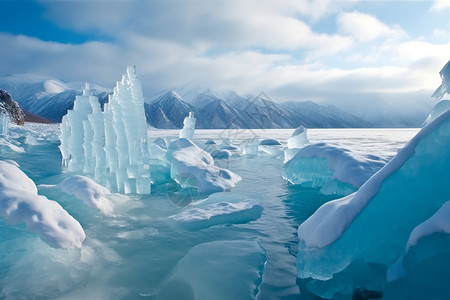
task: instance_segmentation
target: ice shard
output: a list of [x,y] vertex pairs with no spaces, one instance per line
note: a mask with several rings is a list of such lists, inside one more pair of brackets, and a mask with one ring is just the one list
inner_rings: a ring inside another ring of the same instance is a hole
[[194,114],[193,112],[189,112],[189,116],[184,119],[184,125],[180,133],[179,137],[182,138],[186,138],[192,140],[194,134],[196,119],[194,118]]
[[1,113],[0,111],[0,135],[7,135],[8,133],[9,126],[10,120],[7,114]]
[[144,101],[141,84],[136,75],[135,66],[129,66],[121,81],[117,83],[113,93],[109,98],[102,111],[97,97],[92,94],[87,84],[82,96],[77,96],[74,105],[74,109],[69,111],[63,118],[61,126],[60,147],[63,159],[63,166],[70,172],[82,172],[94,178],[96,182],[108,187],[111,191],[125,193],[150,194],[150,176],[146,121],[144,107]]
[[438,88],[433,94],[432,97],[438,100],[442,99],[447,93],[450,93],[450,61],[447,62],[447,63],[439,73],[441,77],[442,81],[442,83]]

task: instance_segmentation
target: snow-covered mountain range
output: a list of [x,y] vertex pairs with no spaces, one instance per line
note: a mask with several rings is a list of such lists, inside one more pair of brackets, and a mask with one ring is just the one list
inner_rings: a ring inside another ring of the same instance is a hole
[[[225,90],[214,90],[197,86],[186,85],[165,90],[146,99],[145,107],[148,124],[157,128],[172,129],[181,128],[185,117],[192,111],[197,119],[196,128],[295,128],[301,125],[308,128],[341,128],[390,127],[419,127],[429,111],[416,111],[396,117],[395,112],[389,111],[389,122],[386,122],[386,110],[371,109],[369,114],[362,114],[355,115],[333,105],[316,103],[311,101],[293,101],[281,103],[276,103],[263,93],[256,95],[240,95],[233,91]],[[75,96],[81,94],[85,82],[65,82],[57,79],[27,74],[0,76],[0,88],[8,91],[24,111],[28,112],[55,122],[60,122],[68,109],[72,109]],[[90,84],[94,94],[98,96],[101,103],[106,102],[112,90],[96,85]]]

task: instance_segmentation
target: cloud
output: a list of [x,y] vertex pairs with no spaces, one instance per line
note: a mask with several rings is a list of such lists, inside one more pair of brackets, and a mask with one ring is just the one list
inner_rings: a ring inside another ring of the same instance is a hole
[[434,2],[430,9],[432,11],[441,11],[446,9],[450,9],[450,2],[447,0],[434,0]]
[[399,26],[390,27],[379,21],[375,16],[354,11],[352,12],[346,12],[338,15],[336,20],[339,32],[352,37],[359,41],[366,42],[381,38],[400,38],[408,36]]

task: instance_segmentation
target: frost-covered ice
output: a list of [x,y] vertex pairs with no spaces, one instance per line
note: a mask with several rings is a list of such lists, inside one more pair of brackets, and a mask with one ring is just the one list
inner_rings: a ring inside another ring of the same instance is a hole
[[374,155],[357,153],[350,150],[325,143],[318,143],[309,145],[301,149],[288,161],[284,165],[284,178],[291,183],[314,188],[321,188],[322,194],[330,194],[347,195],[355,191],[374,174],[385,165],[386,161],[383,159]]
[[36,186],[32,180],[15,165],[0,160],[0,215],[3,220],[10,224],[19,224],[24,223],[29,231],[35,233],[40,236],[42,240],[54,247],[69,249],[80,248],[85,237],[85,234],[80,224],[65,210],[56,202],[48,199],[44,196],[38,194]]
[[202,193],[222,191],[232,188],[241,180],[240,176],[226,169],[221,168],[214,165],[214,161],[210,154],[200,148],[191,141],[185,138],[181,138],[170,142],[166,157],[171,164],[171,178],[183,187],[189,187],[198,189]]
[[[298,228],[299,243],[298,264],[298,277],[309,280],[308,285],[311,291],[323,297],[329,298],[338,293],[352,293],[353,289],[384,290],[386,270],[401,256],[413,229],[435,213],[450,197],[450,187],[447,182],[450,165],[450,110],[423,128],[388,164],[373,176],[355,193],[344,198],[328,202],[322,206]],[[358,272],[363,272],[364,276],[357,276]]]
[[182,138],[184,138],[192,140],[194,135],[196,119],[194,118],[194,114],[193,112],[189,112],[189,116],[188,116],[185,118],[183,123],[184,125],[182,129],[180,131],[179,137]]
[[74,105],[74,109],[69,111],[63,118],[61,126],[61,143],[60,148],[63,159],[63,165],[71,172],[81,172],[92,175],[96,182],[106,186],[114,192],[128,193],[149,194],[151,182],[148,161],[147,126],[144,108],[144,101],[141,84],[137,77],[135,67],[127,67],[127,72],[117,84],[108,102],[104,104],[104,111],[101,111],[97,96],[93,96],[87,85],[82,96],[77,96]]

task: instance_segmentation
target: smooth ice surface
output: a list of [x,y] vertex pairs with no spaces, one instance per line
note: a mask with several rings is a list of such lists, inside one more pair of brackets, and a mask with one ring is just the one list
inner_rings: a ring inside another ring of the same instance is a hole
[[85,237],[85,234],[80,224],[65,210],[56,202],[48,199],[44,196],[38,195],[36,186],[32,180],[15,165],[0,160],[0,215],[3,220],[10,224],[20,224],[24,223],[29,231],[35,233],[43,240],[53,247],[69,249],[80,248]]
[[293,184],[298,184],[306,187],[321,188],[321,192],[325,194],[331,194],[346,195],[355,191],[385,164],[387,161],[375,155],[358,153],[347,149],[324,143],[318,143],[309,145],[297,151],[295,155],[288,161],[284,165],[284,178]]
[[194,118],[194,114],[193,112],[189,112],[189,116],[187,116],[184,120],[183,124],[184,124],[183,128],[181,129],[179,137],[182,138],[190,139],[192,140],[194,135],[196,119]]
[[82,201],[87,205],[96,209],[106,214],[111,214],[113,211],[113,206],[109,199],[105,196],[112,193],[105,187],[95,182],[91,179],[85,176],[75,175],[65,179],[57,185],[39,185],[39,189],[44,188],[58,188],[65,193],[73,195],[78,199]]
[[183,187],[190,187],[195,188],[202,193],[222,191],[232,188],[241,180],[240,176],[226,169],[215,166],[214,161],[210,154],[200,148],[191,141],[185,138],[181,138],[170,142],[166,158],[171,162],[171,178]]
[[258,288],[262,280],[266,259],[266,255],[264,250],[256,240],[223,240],[203,243],[194,247],[179,261],[171,275],[166,281],[158,292],[159,298],[165,299],[254,299],[258,293]]
[[[450,164],[450,156],[448,152],[450,145],[450,112],[446,112],[425,127],[383,168],[373,176],[355,193],[344,198],[328,202],[322,206],[298,228],[299,245],[298,264],[298,274],[299,278],[319,279],[322,283],[326,280],[327,291],[312,287],[320,286],[319,281],[309,283],[310,288],[323,297],[331,297],[336,293],[353,291],[347,287],[382,290],[385,280],[385,272],[401,254],[413,229],[432,215],[450,196],[450,189],[447,181]],[[371,275],[358,278],[355,273],[359,270]]]
[[151,186],[147,137],[147,126],[144,108],[144,101],[141,83],[137,77],[135,66],[130,66],[120,82],[118,81],[102,112],[97,97],[93,96],[87,84],[82,96],[77,96],[75,101],[73,110],[69,110],[62,120],[61,127],[61,143],[60,148],[63,159],[63,165],[70,172],[84,173],[93,177],[95,181],[107,187],[114,192],[127,193],[150,194]]

